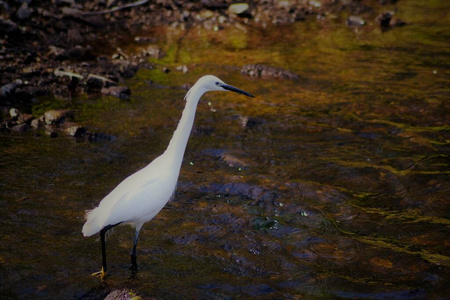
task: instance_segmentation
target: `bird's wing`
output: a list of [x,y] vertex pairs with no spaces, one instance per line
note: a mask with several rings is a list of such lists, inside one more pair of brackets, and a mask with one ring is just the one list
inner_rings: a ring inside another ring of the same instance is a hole
[[151,164],[126,178],[100,202],[99,206],[86,214],[86,222],[82,231],[85,236],[89,236],[98,232],[107,225],[114,225],[120,223],[129,223],[146,222],[155,216],[165,205],[172,195],[175,188],[177,177],[173,172],[168,172],[161,159],[157,158]]
[[[134,176],[129,177],[117,187],[117,194],[111,191],[111,197],[115,198],[104,208],[108,215],[103,222],[103,226],[112,225],[119,223],[143,223],[148,221],[154,217],[165,205],[171,197],[174,191],[176,182],[161,174],[157,177],[144,181],[135,180]],[[106,200],[110,200],[105,198],[98,208],[102,208],[102,203]]]

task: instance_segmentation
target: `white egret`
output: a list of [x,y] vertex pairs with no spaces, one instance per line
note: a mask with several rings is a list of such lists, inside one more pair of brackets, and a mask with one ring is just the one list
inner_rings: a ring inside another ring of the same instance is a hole
[[212,91],[231,91],[251,97],[255,96],[225,83],[213,75],[206,75],[199,79],[196,83],[187,93],[184,99],[186,103],[181,118],[172,138],[165,152],[142,169],[126,178],[101,201],[98,207],[86,213],[86,222],[83,227],[82,232],[85,237],[91,236],[99,232],[102,252],[102,270],[92,275],[99,275],[103,278],[106,274],[107,270],[105,240],[105,235],[107,231],[115,226],[128,224],[135,228],[135,235],[131,255],[131,270],[137,270],[136,247],[140,230],[145,223],[155,217],[171,198],[175,190],[185,150],[193,124],[198,101],[205,92]]

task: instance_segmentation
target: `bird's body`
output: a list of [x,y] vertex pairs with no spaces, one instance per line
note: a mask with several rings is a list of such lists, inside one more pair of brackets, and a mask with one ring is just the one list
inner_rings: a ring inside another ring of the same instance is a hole
[[[123,224],[129,224],[136,228],[142,226],[142,224],[150,220],[160,211],[171,197],[175,189],[177,177],[170,173],[160,156],[146,167],[128,177],[123,181],[101,201],[98,207],[86,214],[87,220],[82,231],[84,236],[91,236],[97,233],[103,228],[108,225]],[[152,199],[166,199],[167,201],[152,201]],[[148,194],[151,190],[152,194]]]
[[181,119],[165,152],[154,160],[146,167],[131,175],[124,180],[100,202],[99,206],[86,214],[86,222],[83,227],[82,232],[84,236],[92,236],[100,231],[102,250],[103,266],[102,271],[98,273],[103,277],[106,273],[106,261],[105,238],[106,231],[115,226],[128,224],[135,228],[136,232],[131,256],[132,268],[137,270],[136,257],[136,248],[139,232],[143,224],[155,217],[171,198],[175,190],[185,150],[193,124],[197,105],[200,98],[206,91],[223,91],[227,90],[253,97],[252,95],[226,84],[216,77],[209,75],[201,77],[197,82],[188,92],[185,97],[186,103]]

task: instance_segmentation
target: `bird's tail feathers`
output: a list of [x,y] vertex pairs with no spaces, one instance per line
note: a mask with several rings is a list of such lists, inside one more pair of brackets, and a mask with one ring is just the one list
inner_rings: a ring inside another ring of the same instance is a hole
[[97,233],[101,230],[96,222],[96,209],[92,209],[94,210],[87,210],[85,216],[86,222],[83,227],[82,232],[85,237],[91,236]]

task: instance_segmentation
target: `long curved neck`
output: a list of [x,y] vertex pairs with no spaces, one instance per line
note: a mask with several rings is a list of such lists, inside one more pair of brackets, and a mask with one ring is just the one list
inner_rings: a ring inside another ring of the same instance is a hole
[[176,168],[179,172],[187,144],[194,122],[197,105],[200,98],[204,93],[205,91],[201,89],[194,85],[188,92],[185,98],[186,104],[184,109],[180,120],[172,138],[163,156],[169,156],[171,158],[167,160],[172,162],[172,167]]

